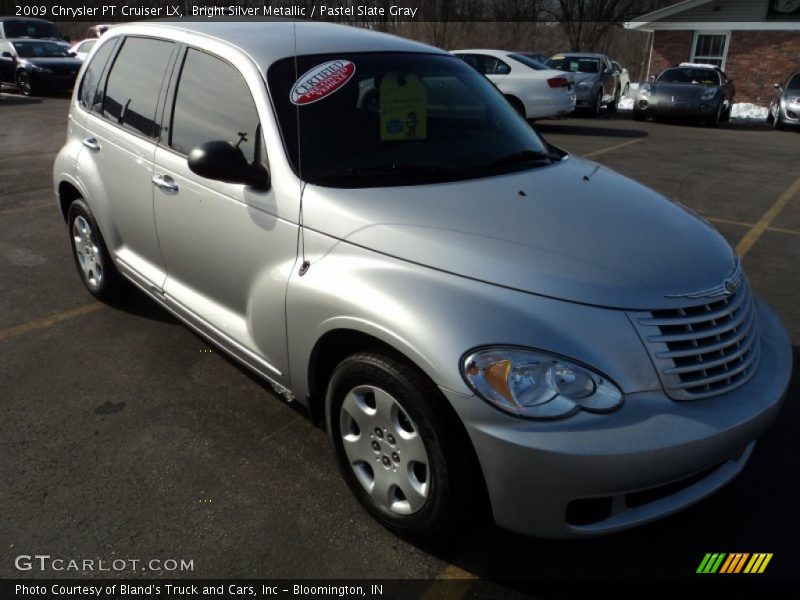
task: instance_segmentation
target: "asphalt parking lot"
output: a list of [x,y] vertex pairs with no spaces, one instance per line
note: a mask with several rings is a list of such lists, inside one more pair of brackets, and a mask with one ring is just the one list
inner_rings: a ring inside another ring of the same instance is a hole
[[[94,302],[75,273],[63,221],[53,201],[50,182],[53,158],[64,141],[68,100],[64,98],[27,99],[6,93],[0,96],[0,533],[0,578],[43,576],[14,569],[16,555],[40,553],[72,558],[193,559],[194,571],[172,574],[185,577],[474,578],[494,580],[500,589],[516,587],[505,579],[692,577],[705,552],[774,552],[766,577],[792,577],[799,573],[800,437],[796,434],[800,407],[800,133],[776,132],[762,126],[734,122],[718,130],[695,126],[634,122],[625,113],[596,119],[573,118],[538,122],[536,126],[549,141],[647,184],[709,219],[744,256],[745,269],[755,290],[778,311],[792,334],[796,374],[781,418],[758,444],[746,471],[726,489],[698,505],[666,520],[610,537],[574,542],[551,542],[525,538],[481,524],[456,546],[415,547],[387,532],[361,509],[338,475],[325,433],[143,296],[132,296],[115,309]],[[450,593],[470,596],[470,581]]]

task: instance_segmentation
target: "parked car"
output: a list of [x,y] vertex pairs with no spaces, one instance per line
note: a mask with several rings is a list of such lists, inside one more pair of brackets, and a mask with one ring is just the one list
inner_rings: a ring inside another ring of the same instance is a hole
[[532,119],[566,115],[574,110],[576,98],[571,78],[540,63],[518,53],[497,50],[476,49],[452,51],[455,55],[484,75],[500,90],[512,106],[525,118]]
[[628,69],[621,66],[619,62],[615,61],[611,61],[614,70],[618,73],[619,77],[619,84],[621,91],[621,96],[624,97],[628,96],[630,89],[630,81],[631,83],[630,75]]
[[662,119],[701,120],[714,127],[729,119],[735,96],[734,84],[718,66],[709,64],[682,63],[678,66],[666,69],[651,83],[645,83],[640,86],[634,104],[633,118],[639,121],[648,118]]
[[796,127],[800,126],[800,71],[794,73],[789,76],[784,84],[775,83],[775,92],[770,104],[767,118],[767,122],[773,125],[774,129],[782,129],[789,126]]
[[620,76],[614,69],[608,56],[604,54],[590,53],[569,53],[560,53],[551,57],[546,64],[552,68],[571,73],[575,80],[577,97],[576,108],[587,110],[597,117],[604,106],[611,112],[616,111],[621,94]]
[[99,39],[74,94],[66,143],[56,157],[53,172],[56,195],[79,276],[91,294],[104,301],[125,291],[124,278],[274,387],[283,399],[303,405],[314,419],[324,420],[341,473],[355,496],[379,522],[404,535],[435,538],[477,522],[484,497],[501,527],[544,537],[580,537],[620,530],[671,514],[722,488],[744,468],[756,441],[777,415],[792,373],[792,347],[786,330],[774,312],[753,294],[733,249],[706,221],[636,182],[549,144],[524,122],[485,77],[448,53],[406,39],[325,22],[204,22],[122,24]]
[[86,39],[79,42],[70,47],[69,52],[73,54],[75,57],[81,61],[84,61],[87,57],[91,50],[94,46],[97,40],[95,37],[90,39]]
[[51,41],[65,48],[69,48],[70,41],[69,37],[62,34],[54,23],[46,20],[37,18],[5,17],[0,16],[0,39],[16,39],[31,38]]
[[59,44],[49,41],[26,39],[0,39],[0,83],[8,83],[16,85],[22,94],[29,95],[45,91],[66,91],[72,89],[82,63]]

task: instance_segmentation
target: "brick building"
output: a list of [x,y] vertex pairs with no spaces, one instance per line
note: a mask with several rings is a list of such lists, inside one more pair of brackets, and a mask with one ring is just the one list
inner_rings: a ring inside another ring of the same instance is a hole
[[666,8],[645,15],[625,24],[628,29],[651,32],[651,47],[647,77],[657,75],[666,67],[689,61],[717,64],[733,79],[737,90],[736,101],[767,105],[772,94],[774,82],[783,82],[792,71],[800,70],[800,0],[684,0]]

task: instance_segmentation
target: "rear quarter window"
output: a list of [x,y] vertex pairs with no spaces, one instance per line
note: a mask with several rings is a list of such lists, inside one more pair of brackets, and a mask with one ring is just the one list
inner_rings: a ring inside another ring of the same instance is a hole
[[97,52],[92,58],[84,73],[80,86],[78,100],[81,105],[88,110],[92,110],[95,105],[95,97],[97,96],[98,86],[103,72],[109,59],[113,53],[113,50],[116,45],[115,40],[109,40],[100,47]]

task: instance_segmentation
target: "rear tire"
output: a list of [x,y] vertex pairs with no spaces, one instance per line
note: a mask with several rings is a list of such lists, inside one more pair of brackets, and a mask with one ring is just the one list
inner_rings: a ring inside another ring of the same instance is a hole
[[67,218],[68,231],[74,260],[77,269],[86,288],[98,299],[102,301],[109,301],[117,297],[124,287],[124,281],[118,272],[104,242],[96,221],[90,209],[83,199],[79,198],[72,202],[69,208]]
[[397,534],[419,540],[438,540],[453,535],[472,513],[480,494],[474,491],[474,481],[481,478],[471,461],[472,451],[460,426],[436,387],[422,374],[405,363],[378,352],[361,352],[348,357],[338,365],[331,376],[326,395],[326,423],[341,474],[360,503],[383,525]]

